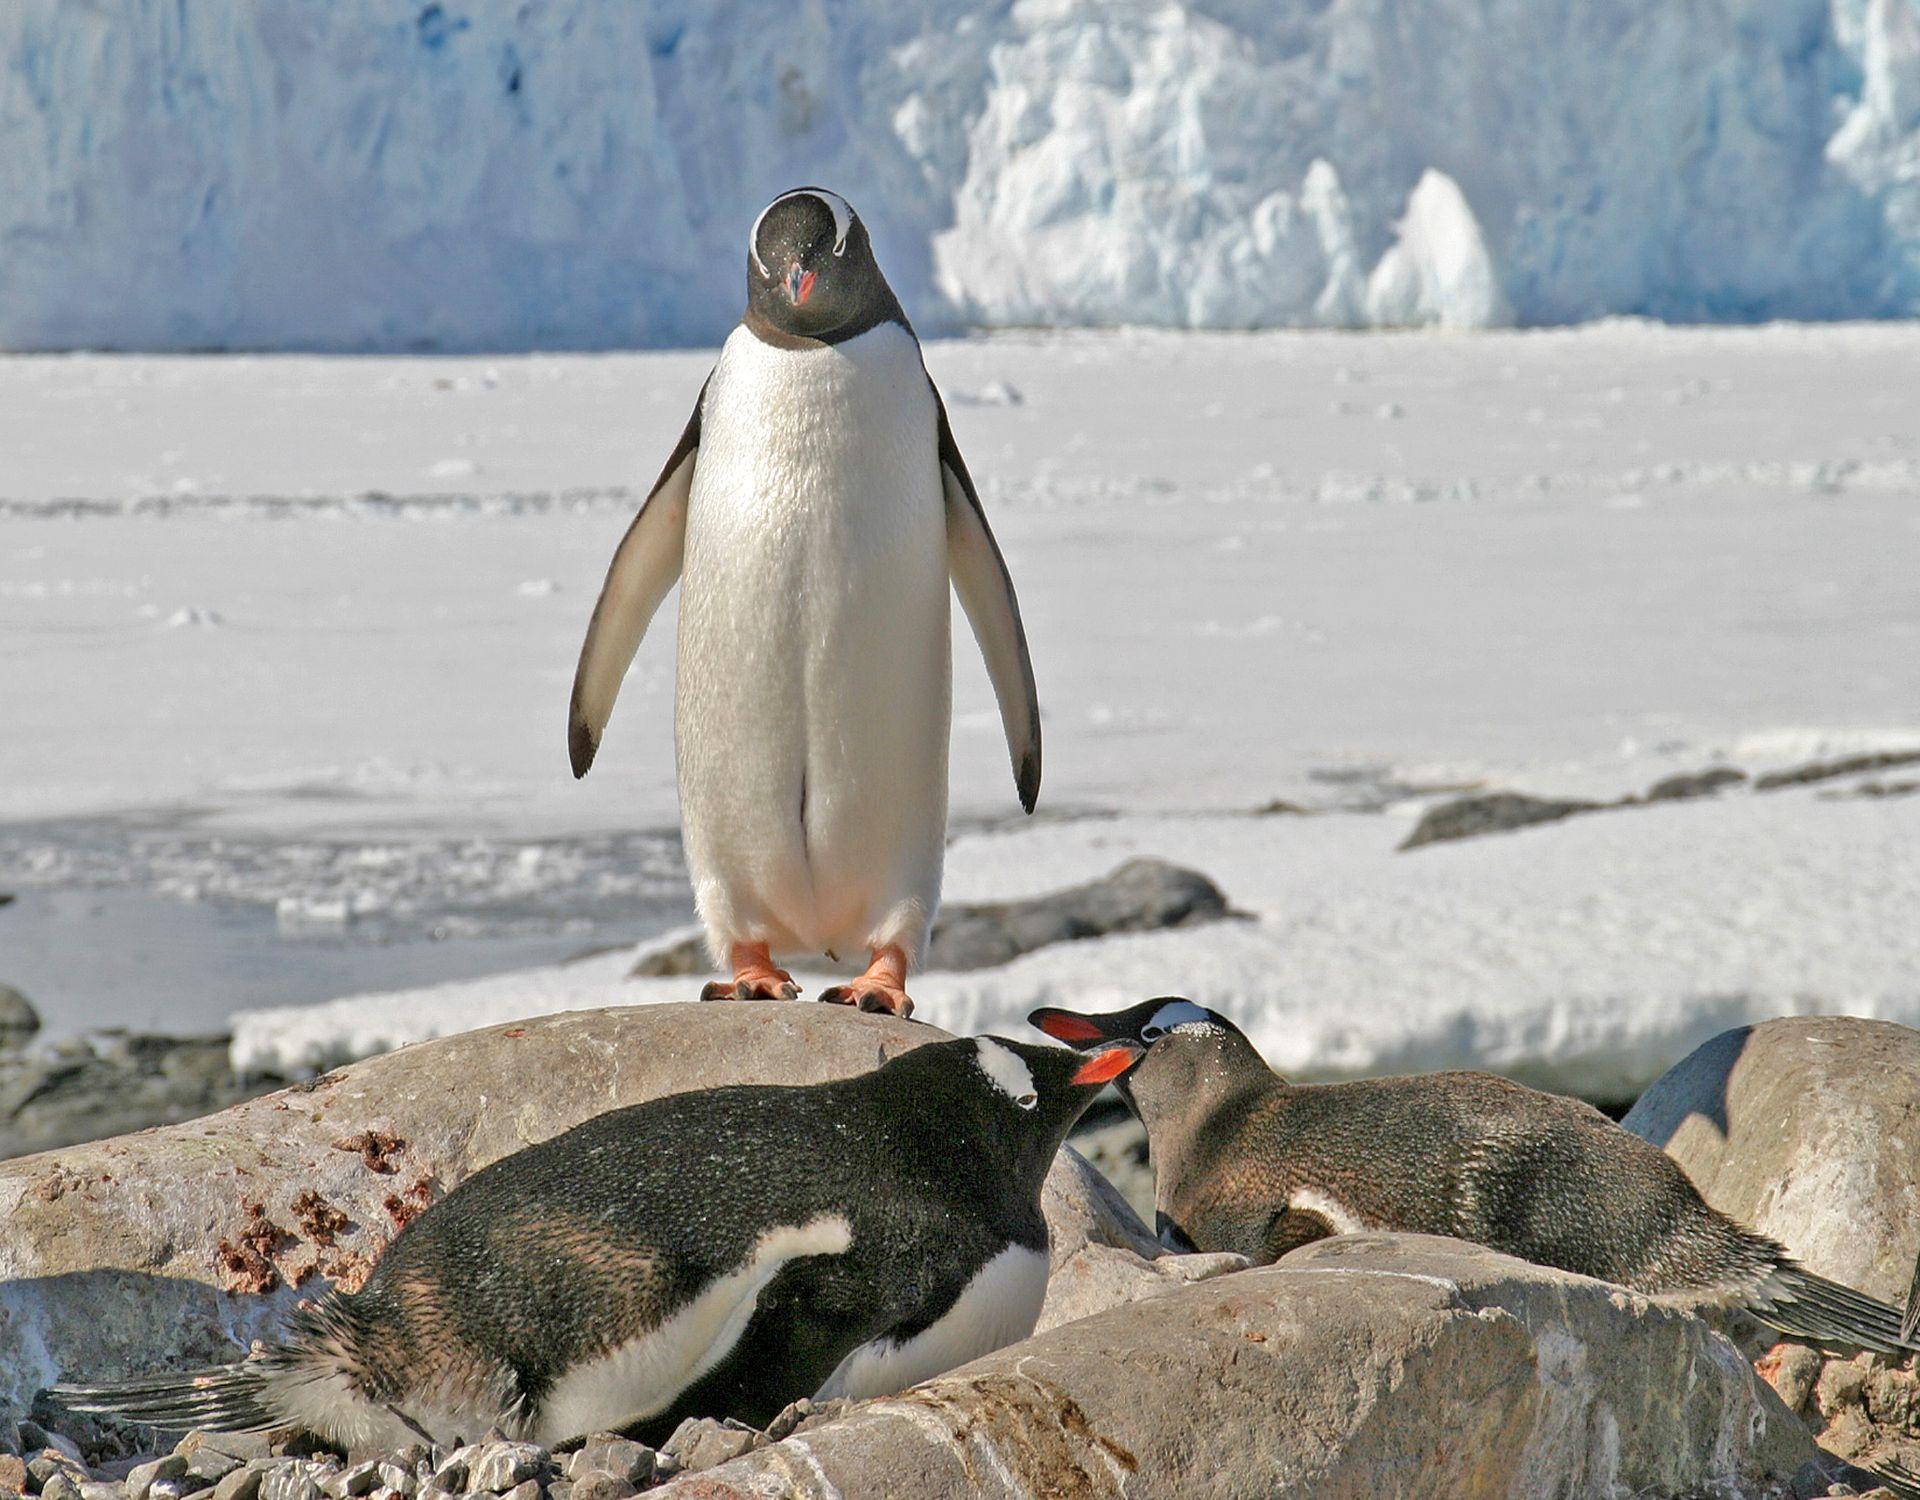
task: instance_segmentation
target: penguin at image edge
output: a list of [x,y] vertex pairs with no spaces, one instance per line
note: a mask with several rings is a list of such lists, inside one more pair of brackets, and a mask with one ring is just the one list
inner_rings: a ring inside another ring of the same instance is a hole
[[659,604],[680,583],[674,737],[685,855],[712,957],[732,980],[708,985],[703,998],[794,999],[800,991],[777,954],[867,957],[865,972],[819,998],[908,1015],[907,974],[920,955],[939,899],[945,839],[951,700],[949,581],[967,613],[993,683],[1023,809],[1033,811],[1041,779],[1041,729],[1033,674],[1015,590],[910,324],[875,260],[865,224],[840,195],[806,186],[776,196],[748,234],[746,313],[721,350],[683,434],[615,554],[582,647],[569,708],[569,749],[576,778],[591,768],[625,673]]
[[1234,1251],[1264,1265],[1313,1240],[1351,1231],[1392,1231],[1450,1236],[1534,1262],[1621,1285],[1690,1311],[1735,1307],[1782,1334],[1819,1346],[1909,1355],[1920,1351],[1899,1309],[1801,1267],[1781,1245],[1710,1207],[1674,1159],[1582,1101],[1527,1088],[1489,1073],[1458,1071],[1297,1086],[1278,1076],[1230,1019],[1184,998],[1162,997],[1105,1015],[1042,1007],[1028,1021],[1054,1039],[1096,1051],[1130,1040],[1145,1050],[1115,1085],[1147,1131],[1160,1238],[1174,1250]]
[[478,1170],[404,1228],[381,1255],[363,1287],[296,1307],[282,1341],[237,1364],[105,1384],[59,1384],[48,1394],[64,1408],[177,1431],[307,1430],[356,1452],[477,1439],[490,1428],[548,1446],[607,1429],[659,1446],[686,1416],[729,1417],[762,1428],[795,1399],[865,1399],[893,1393],[1030,1335],[1044,1302],[1050,1260],[1042,1183],[1069,1130],[1095,1096],[1139,1051],[1125,1042],[1087,1059],[1068,1049],[982,1037],[923,1044],[855,1077],[814,1085],[744,1085],[679,1093],[608,1112]]

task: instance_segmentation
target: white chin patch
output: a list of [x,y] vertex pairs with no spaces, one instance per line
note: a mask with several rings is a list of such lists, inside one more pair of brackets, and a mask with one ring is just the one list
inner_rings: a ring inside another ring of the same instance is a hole
[[1031,1072],[1024,1060],[1011,1050],[988,1038],[977,1040],[977,1059],[980,1067],[994,1085],[1010,1099],[1017,1101],[1030,1097],[1036,1092]]
[[1182,1026],[1200,1026],[1218,1030],[1218,1024],[1213,1016],[1203,1008],[1187,1000],[1171,1001],[1157,1009],[1146,1025],[1164,1032]]
[[764,274],[767,269],[758,252],[758,239],[761,226],[767,214],[779,204],[801,196],[813,196],[828,208],[834,219],[835,233],[833,252],[836,256],[843,253],[854,221],[854,214],[850,205],[836,193],[822,188],[808,187],[784,193],[770,202],[756,219],[750,231],[749,248],[756,265]]

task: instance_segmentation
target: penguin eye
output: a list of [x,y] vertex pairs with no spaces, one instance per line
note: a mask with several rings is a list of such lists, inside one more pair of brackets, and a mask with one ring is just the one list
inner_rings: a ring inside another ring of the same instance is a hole
[[1030,1092],[1017,1097],[1015,1101],[1020,1108],[1027,1110],[1033,1109],[1037,1106],[1038,1098],[1037,1093]]
[[1165,1034],[1164,1028],[1157,1025],[1149,1024],[1141,1030],[1141,1038],[1149,1044]]

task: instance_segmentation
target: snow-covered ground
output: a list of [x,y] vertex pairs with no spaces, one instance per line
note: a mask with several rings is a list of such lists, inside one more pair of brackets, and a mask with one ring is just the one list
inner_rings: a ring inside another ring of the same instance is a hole
[[1620,313],[1711,319],[1909,315],[1920,310],[1920,0],[1296,0],[864,0],[766,10],[745,0],[545,0],[539,5],[263,0],[244,5],[10,0],[0,11],[0,348],[439,348],[620,347],[718,338],[736,314],[746,226],[772,193],[808,181],[841,189],[862,209],[897,287],[928,324],[1132,324],[1218,327],[1548,323]]
[[[1303,1075],[1477,1061],[1602,1092],[1643,1080],[1696,1038],[1743,1016],[1818,1007],[1920,1020],[1920,801],[1901,772],[1594,815],[1518,833],[1395,853],[1420,810],[1465,783],[1612,798],[1723,761],[1754,772],[1920,738],[1920,329],[1900,325],[1693,331],[1619,322],[1573,331],[1474,335],[1000,335],[928,346],[1021,591],[1049,738],[1041,820],[1019,819],[984,673],[960,636],[949,893],[960,900],[1046,889],[1150,851],[1205,869],[1258,922],[1057,947],[1000,970],[920,979],[921,1015],[954,1028],[1009,1026],[1034,1002],[1098,1003],[1185,989],[1246,1018],[1275,1061]],[[666,353],[497,359],[59,357],[0,360],[0,881],[0,980],[20,984],[62,1023],[164,1022],[133,969],[61,961],[75,942],[107,952],[124,936],[125,911],[260,914],[240,980],[214,962],[193,976],[201,1006],[270,1008],[241,1020],[236,1051],[246,1065],[317,1064],[350,1051],[555,1006],[684,997],[686,982],[622,980],[627,954],[289,1012],[315,955],[355,951],[351,983],[378,990],[476,971],[473,943],[538,942],[525,961],[658,932],[686,917],[672,834],[671,618],[646,642],[591,778],[567,775],[562,718],[577,643],[613,541],[682,422],[710,355]],[[46,903],[73,890],[102,892],[99,923],[58,928]],[[1317,815],[1251,816],[1276,797]]]

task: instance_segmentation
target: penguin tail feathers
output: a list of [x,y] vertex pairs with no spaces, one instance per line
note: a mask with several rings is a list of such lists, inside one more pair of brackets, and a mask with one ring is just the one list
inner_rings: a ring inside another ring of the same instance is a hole
[[1895,1459],[1886,1459],[1865,1468],[1900,1500],[1920,1500],[1920,1473]]
[[1915,1269],[1908,1295],[1907,1303],[1901,1322],[1901,1337],[1905,1340],[1912,1340],[1920,1330],[1920,1257],[1917,1256]]
[[272,1407],[264,1361],[250,1361],[239,1364],[206,1368],[96,1385],[58,1384],[46,1391],[46,1396],[70,1412],[114,1417],[121,1421],[173,1431],[253,1432],[285,1424]]
[[1904,1326],[1903,1310],[1811,1272],[1789,1260],[1784,1260],[1740,1301],[1745,1310],[1765,1324],[1789,1336],[1815,1345],[1860,1349],[1885,1354],[1920,1354],[1920,1344]]

